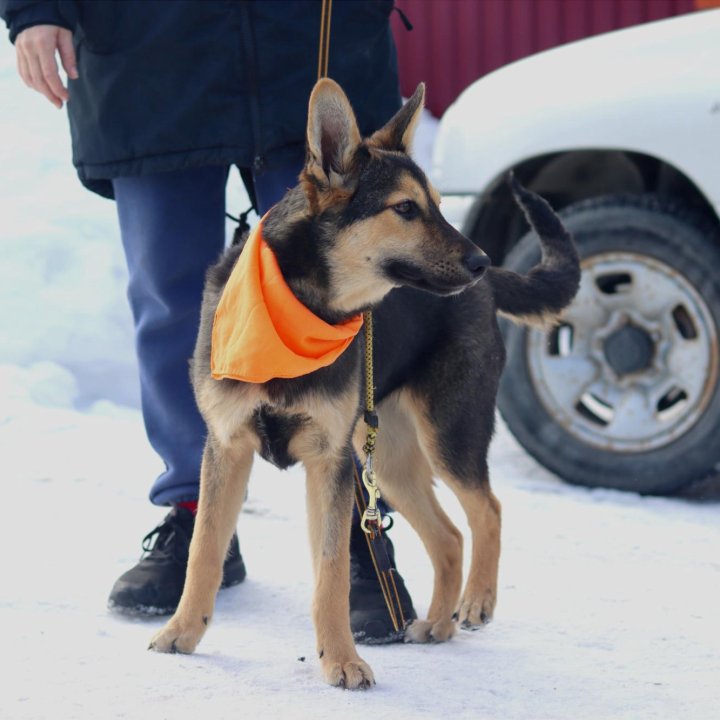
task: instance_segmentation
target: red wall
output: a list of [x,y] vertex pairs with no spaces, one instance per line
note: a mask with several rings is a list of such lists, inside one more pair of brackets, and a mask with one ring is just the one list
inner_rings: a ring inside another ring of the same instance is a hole
[[509,62],[556,45],[614,29],[693,11],[697,0],[396,0],[396,4],[406,15],[415,28],[410,32],[406,30],[397,13],[393,13],[393,26],[398,50],[402,92],[407,98],[422,79],[427,85],[426,105],[438,117],[466,86],[479,77]]

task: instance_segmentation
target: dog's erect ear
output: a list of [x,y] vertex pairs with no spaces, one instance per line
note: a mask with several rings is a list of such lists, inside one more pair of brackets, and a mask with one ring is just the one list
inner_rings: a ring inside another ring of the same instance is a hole
[[307,136],[308,157],[305,170],[323,184],[327,183],[331,189],[342,189],[346,186],[347,176],[350,170],[354,153],[360,143],[361,139],[355,116],[346,95],[338,84],[331,79],[325,78],[317,82],[311,94],[309,105]]
[[412,96],[386,125],[370,137],[369,143],[382,149],[401,152],[410,154],[412,140],[424,106],[425,87],[424,83],[420,83]]

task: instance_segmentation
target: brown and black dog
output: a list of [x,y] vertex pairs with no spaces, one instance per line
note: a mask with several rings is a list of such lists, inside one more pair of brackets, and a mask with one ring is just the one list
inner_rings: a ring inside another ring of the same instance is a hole
[[[546,202],[513,182],[515,196],[541,240],[544,260],[525,277],[489,266],[488,257],[447,222],[440,213],[438,193],[407,154],[425,97],[423,85],[387,125],[363,141],[346,96],[337,84],[327,78],[317,83],[309,103],[307,162],[299,182],[265,218],[264,235],[291,290],[302,303],[329,323],[338,323],[370,307],[374,310],[376,390],[381,431],[377,440],[376,468],[383,497],[408,520],[424,542],[434,569],[434,590],[427,618],[413,621],[405,631],[406,641],[447,641],[459,623],[470,627],[489,622],[495,605],[500,542],[500,505],[488,486],[487,452],[494,425],[495,397],[506,354],[496,318],[497,311],[523,322],[542,322],[557,316],[571,300],[579,283],[579,263],[572,240]],[[154,637],[150,646],[160,652],[193,652],[208,627],[222,575],[223,560],[244,498],[255,452],[282,468],[301,460],[307,473],[309,530],[316,583],[313,610],[321,669],[328,683],[348,688],[368,687],[375,682],[370,668],[357,654],[349,624],[349,541],[353,499],[352,447],[362,455],[363,425],[362,332],[332,365],[294,379],[275,379],[259,384],[212,378],[210,368],[212,325],[219,299],[241,249],[232,247],[208,273],[200,331],[192,366],[193,388],[209,430],[201,471],[201,491],[184,592],[175,616]],[[470,572],[462,590],[462,536],[439,505],[432,486],[436,475],[455,491],[466,513],[472,535]]]

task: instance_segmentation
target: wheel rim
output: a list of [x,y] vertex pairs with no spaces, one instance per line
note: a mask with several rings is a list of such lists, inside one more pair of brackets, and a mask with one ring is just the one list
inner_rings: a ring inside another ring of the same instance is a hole
[[526,350],[530,374],[540,399],[552,417],[573,436],[593,446],[612,452],[640,452],[662,447],[686,433],[702,415],[712,395],[718,373],[718,341],[712,317],[705,302],[686,277],[659,260],[635,253],[616,252],[597,254],[582,261],[582,278],[579,293],[565,313],[559,326],[549,331],[532,328],[527,334]]

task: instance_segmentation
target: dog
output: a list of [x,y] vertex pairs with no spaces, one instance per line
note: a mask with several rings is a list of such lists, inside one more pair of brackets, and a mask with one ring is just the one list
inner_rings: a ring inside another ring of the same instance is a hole
[[[386,125],[363,140],[348,100],[336,82],[325,78],[316,84],[309,101],[306,164],[297,184],[263,219],[263,236],[294,296],[325,323],[340,324],[368,309],[373,309],[377,411],[380,425],[374,461],[381,495],[409,521],[424,543],[434,570],[434,588],[427,618],[414,620],[405,630],[405,641],[422,643],[448,641],[458,626],[473,627],[490,622],[496,602],[502,507],[488,485],[487,451],[494,427],[495,398],[506,355],[496,316],[500,313],[523,322],[550,322],[571,302],[579,284],[579,260],[571,238],[546,201],[511,180],[515,197],[541,241],[543,260],[525,276],[491,266],[487,255],[446,221],[439,210],[440,196],[408,154],[424,102],[423,84]],[[208,428],[201,473],[201,491],[185,586],[177,611],[149,645],[158,652],[193,652],[211,620],[225,555],[244,498],[255,452],[282,468],[300,460],[306,468],[310,538],[315,578],[313,613],[320,667],[327,683],[346,688],[366,688],[375,683],[372,670],[357,654],[349,623],[349,541],[354,493],[352,449],[363,457],[363,396],[362,333],[358,334],[333,363],[300,376],[256,382],[214,377],[211,368],[213,325],[219,302],[242,249],[233,247],[208,271],[199,334],[190,372],[197,401]],[[455,492],[467,516],[472,535],[470,571],[462,591],[462,535],[441,508],[433,491],[433,477],[440,477]]]

